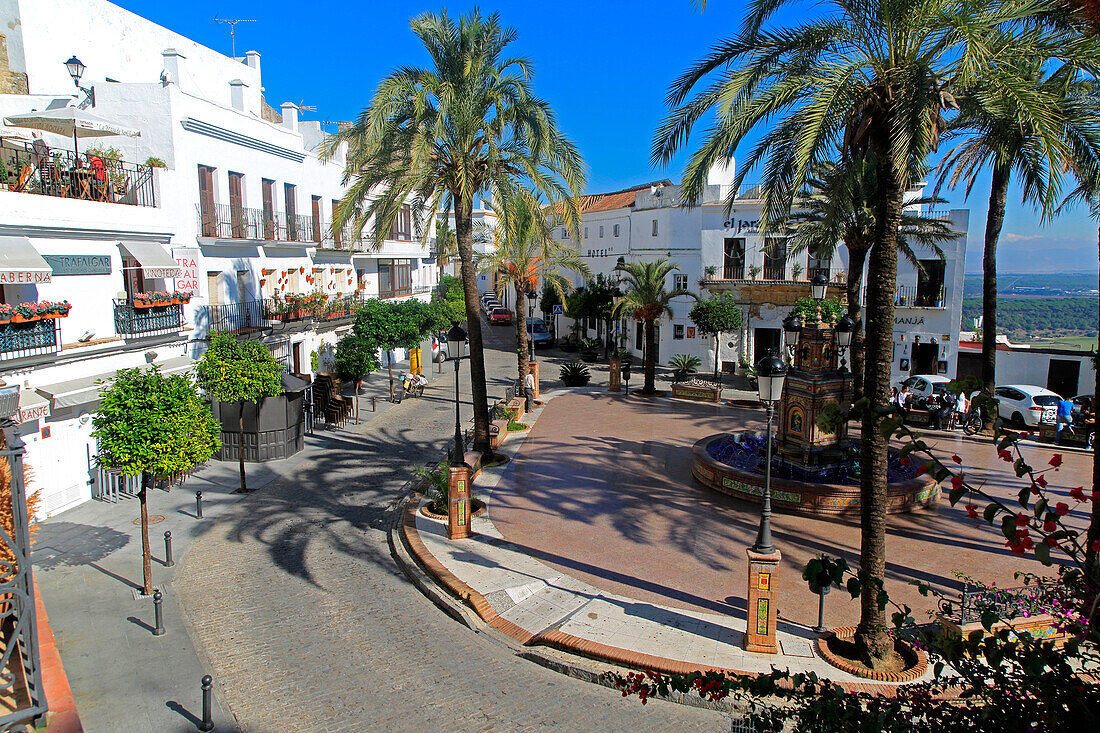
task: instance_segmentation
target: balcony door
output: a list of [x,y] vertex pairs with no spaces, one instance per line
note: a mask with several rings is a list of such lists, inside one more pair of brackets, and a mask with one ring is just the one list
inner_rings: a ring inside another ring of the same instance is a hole
[[287,224],[288,238],[289,241],[298,241],[299,234],[296,217],[296,186],[287,182],[284,186],[284,201]]
[[199,202],[201,229],[202,236],[209,237],[216,237],[218,233],[214,191],[214,174],[216,169],[210,166],[198,165]]
[[770,237],[765,240],[763,279],[768,280],[785,280],[787,254],[785,238],[777,237]]
[[212,306],[216,306],[221,304],[220,287],[220,271],[209,271],[207,274],[207,281],[208,303]]
[[131,302],[136,294],[145,292],[145,285],[144,278],[141,266],[136,259],[129,257],[122,257],[122,263],[123,267],[124,289],[126,293],[127,300]]
[[263,212],[264,240],[271,241],[275,239],[274,181],[269,179],[262,179],[262,202]]
[[317,196],[312,196],[312,226],[313,242],[320,243],[322,239],[321,221],[322,217],[321,212],[321,197]]
[[745,240],[741,238],[724,238],[724,259],[723,278],[734,280],[744,279]]
[[229,188],[229,198],[232,238],[243,239],[247,238],[247,229],[243,201],[243,183],[244,175],[236,172],[228,172]]

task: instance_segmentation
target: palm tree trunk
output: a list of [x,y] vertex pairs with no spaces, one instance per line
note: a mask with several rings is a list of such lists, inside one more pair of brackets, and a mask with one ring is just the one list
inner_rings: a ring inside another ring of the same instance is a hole
[[516,297],[516,313],[515,324],[517,340],[517,354],[519,381],[521,389],[529,369],[528,340],[526,326],[526,296],[517,283],[515,287]]
[[644,319],[644,325],[645,345],[646,347],[644,369],[644,383],[641,392],[644,394],[653,394],[655,390],[656,337],[653,319]]
[[984,391],[992,397],[995,388],[996,354],[996,297],[997,293],[996,272],[996,253],[999,236],[1003,224],[1010,174],[1010,170],[1000,165],[994,165],[986,226],[983,259],[982,350],[982,370],[981,377]]
[[247,493],[245,464],[244,453],[244,441],[243,412],[245,403],[243,401],[239,403],[238,428],[238,453],[239,457],[240,489],[240,493]]
[[878,590],[884,586],[886,553],[887,455],[889,438],[879,430],[884,419],[876,410],[888,406],[890,401],[894,305],[897,267],[897,233],[901,217],[903,186],[893,166],[887,140],[880,140],[876,148],[879,194],[877,205],[875,241],[870,253],[867,288],[866,358],[864,392],[871,402],[862,419],[861,448],[861,550],[859,575],[863,591],[860,598],[861,611],[855,641],[863,661],[872,667],[893,656],[893,642],[887,631],[886,611],[878,605]]
[[714,379],[717,384],[719,378],[719,367],[720,345],[720,340],[721,334],[716,332],[715,337],[715,345],[716,343],[714,362]]
[[139,493],[140,514],[142,537],[143,585],[142,594],[148,596],[153,594],[151,559],[149,532],[149,519],[147,501],[149,482],[149,475],[144,471],[141,475],[141,487]]
[[849,257],[849,266],[846,282],[847,312],[857,325],[852,335],[849,352],[853,377],[853,403],[863,396],[864,369],[865,361],[861,299],[861,289],[863,282],[863,272],[868,253],[868,247],[848,245]]
[[456,228],[456,241],[467,316],[467,329],[470,345],[470,374],[474,423],[474,435],[473,448],[488,457],[492,452],[489,434],[489,417],[483,342],[475,268],[472,261],[473,229],[472,202],[457,192],[452,192]]

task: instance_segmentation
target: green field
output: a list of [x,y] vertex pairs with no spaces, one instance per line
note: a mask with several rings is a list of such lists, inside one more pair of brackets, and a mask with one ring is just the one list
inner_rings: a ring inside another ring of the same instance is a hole
[[1085,351],[1094,351],[1097,347],[1097,337],[1093,336],[1091,337],[1068,337],[1041,339],[1030,339],[1022,343],[1036,347],[1071,349]]

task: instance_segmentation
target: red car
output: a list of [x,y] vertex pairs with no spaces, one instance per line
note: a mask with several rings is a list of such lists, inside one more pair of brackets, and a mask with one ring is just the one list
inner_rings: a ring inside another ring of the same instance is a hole
[[490,312],[489,319],[490,324],[495,325],[510,325],[512,322],[512,312],[506,308],[495,308]]

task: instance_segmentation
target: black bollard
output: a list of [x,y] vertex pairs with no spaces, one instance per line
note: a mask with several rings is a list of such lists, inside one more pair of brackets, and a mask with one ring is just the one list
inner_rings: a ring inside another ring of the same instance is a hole
[[199,731],[209,731],[213,730],[214,726],[212,719],[212,676],[206,675],[201,679],[202,699],[202,719],[198,727]]
[[202,498],[202,491],[196,491],[196,515],[198,519],[203,519]]
[[154,635],[158,636],[166,634],[163,626],[162,615],[162,603],[163,597],[161,591],[155,590],[153,595],[155,627],[153,631]]
[[171,532],[169,531],[164,531],[165,557],[165,566],[170,567],[174,566],[172,539]]
[[825,585],[819,589],[819,613],[818,624],[813,630],[817,633],[824,633],[827,629],[824,624],[824,607],[825,597],[830,591],[830,585]]

